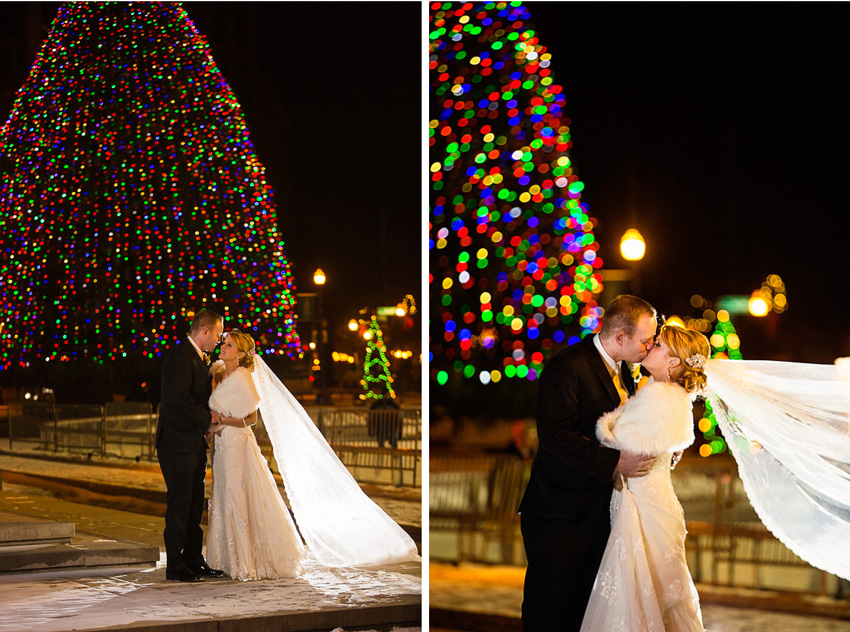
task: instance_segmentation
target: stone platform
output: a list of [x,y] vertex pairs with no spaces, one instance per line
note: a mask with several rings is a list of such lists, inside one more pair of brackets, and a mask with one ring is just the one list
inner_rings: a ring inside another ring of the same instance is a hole
[[417,626],[421,617],[420,583],[417,564],[368,569],[326,569],[312,561],[307,564],[304,576],[295,579],[242,582],[224,579],[188,584],[165,581],[164,558],[155,568],[148,570],[114,569],[109,572],[86,571],[0,576],[0,632],[45,632],[131,630],[135,632],[201,632],[252,631],[328,632],[339,627],[349,630],[389,630],[400,625]]
[[[136,632],[286,632],[351,632],[358,630],[422,632],[421,563],[368,568],[328,569],[309,559],[303,576],[295,579],[240,582],[228,579],[208,580],[194,585],[166,581],[164,555],[158,551],[162,541],[163,519],[150,511],[142,513],[56,499],[51,491],[11,483],[7,477],[0,495],[0,515],[13,516],[10,522],[35,522],[49,520],[77,525],[70,546],[111,545],[103,540],[138,542],[157,551],[155,566],[145,569],[117,566],[108,568],[0,574],[0,632],[96,632],[127,629]],[[105,477],[128,486],[145,484],[144,471],[119,471],[106,467],[97,469]],[[416,518],[418,502],[382,499],[390,509]],[[80,471],[63,473],[68,477],[90,473],[81,466],[74,466]],[[10,466],[5,455],[0,470]]]

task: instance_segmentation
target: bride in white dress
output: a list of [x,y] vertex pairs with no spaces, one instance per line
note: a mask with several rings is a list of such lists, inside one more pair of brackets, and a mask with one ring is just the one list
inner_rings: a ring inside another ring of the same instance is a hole
[[[210,566],[223,569],[228,576],[239,580],[294,577],[300,574],[308,550],[324,566],[374,565],[421,561],[411,538],[365,494],[335,454],[303,409],[255,352],[252,336],[234,330],[226,334],[219,352],[219,361],[210,368],[216,385],[208,404],[224,416],[220,426],[214,426],[213,485],[209,516],[206,558]],[[250,428],[255,423],[260,410],[295,517],[295,525]]]
[[624,479],[618,475],[611,501],[612,528],[581,627],[581,632],[704,632],[699,599],[686,562],[685,543],[686,532],[683,512],[672,485],[670,473],[672,455],[694,443],[692,397],[707,384],[703,368],[710,351],[708,341],[702,334],[685,328],[665,325],[660,331],[654,347],[642,363],[653,377],[626,404],[602,417],[597,424],[597,436],[603,444],[613,448],[658,457],[653,470],[645,477]]
[[209,515],[209,530],[207,540],[207,559],[212,568],[220,568],[233,579],[285,578],[300,575],[304,548],[289,512],[282,499],[272,474],[249,426],[255,425],[260,399],[251,375],[254,369],[253,340],[241,332],[230,332],[219,350],[219,361],[213,366],[214,390],[209,401],[210,408],[228,416],[222,419],[222,428],[217,429],[213,441],[213,485]]

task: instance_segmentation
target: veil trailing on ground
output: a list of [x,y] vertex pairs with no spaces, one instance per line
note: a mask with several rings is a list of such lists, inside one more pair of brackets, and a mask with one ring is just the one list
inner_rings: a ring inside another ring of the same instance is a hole
[[707,397],[715,413],[722,432],[738,465],[739,473],[750,501],[764,524],[783,544],[812,565],[850,580],[850,416],[850,371],[840,366],[767,361],[711,360],[706,363]]
[[344,566],[390,564],[420,559],[414,541],[389,516],[368,497],[338,458],[303,408],[259,356],[255,356],[254,382],[260,396],[260,410],[298,527],[312,553],[324,566]]

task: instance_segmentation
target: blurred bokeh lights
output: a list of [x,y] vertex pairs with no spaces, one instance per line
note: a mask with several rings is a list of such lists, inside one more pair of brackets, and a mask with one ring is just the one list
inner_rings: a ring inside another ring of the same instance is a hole
[[593,232],[596,223],[581,198],[584,185],[572,169],[570,155],[572,144],[563,88],[554,81],[553,60],[531,26],[529,11],[519,2],[452,3],[430,4],[430,155],[431,205],[429,226],[431,317],[430,378],[441,386],[454,379],[476,380],[482,384],[497,384],[506,379],[536,380],[554,346],[572,342],[597,329],[602,312],[595,299],[603,288],[599,270],[603,264]]

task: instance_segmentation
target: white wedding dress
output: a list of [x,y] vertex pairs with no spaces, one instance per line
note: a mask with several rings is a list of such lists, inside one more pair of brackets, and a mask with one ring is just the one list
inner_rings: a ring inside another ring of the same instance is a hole
[[698,596],[686,562],[685,551],[686,530],[683,512],[672,485],[670,467],[672,453],[688,447],[694,440],[691,396],[679,385],[651,381],[623,406],[604,416],[597,422],[597,436],[603,444],[617,449],[659,457],[653,469],[647,476],[622,480],[613,493],[611,503],[612,528],[581,627],[581,632],[704,632]]
[[[306,549],[324,567],[379,566],[422,562],[415,542],[399,525],[365,494],[303,408],[259,356],[255,355],[254,373],[240,367],[220,383],[209,400],[210,407],[227,416],[242,418],[259,409],[274,452],[276,462],[298,527],[297,531],[250,428],[225,427],[214,440],[213,489],[210,509],[206,560],[211,567],[220,568],[235,579],[290,577],[299,574]],[[214,373],[224,365],[220,361],[210,369]]]
[[[301,573],[305,550],[298,532],[250,427],[244,428],[226,426],[214,437],[213,484],[209,515],[206,560],[211,567],[221,569],[231,578],[240,580],[296,577]],[[226,416],[243,417],[250,415],[259,406],[259,397],[248,369],[240,367],[219,384],[209,400],[211,408]]]

